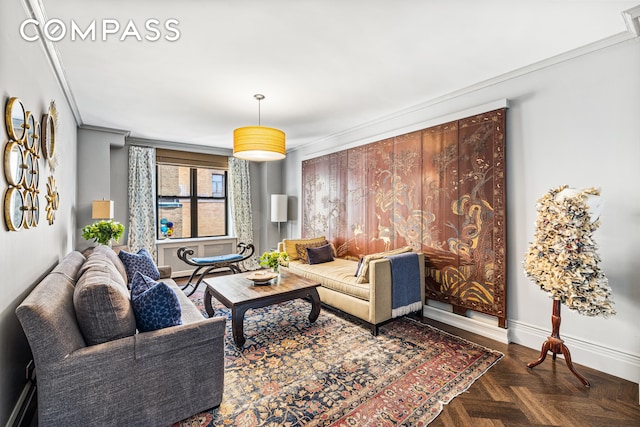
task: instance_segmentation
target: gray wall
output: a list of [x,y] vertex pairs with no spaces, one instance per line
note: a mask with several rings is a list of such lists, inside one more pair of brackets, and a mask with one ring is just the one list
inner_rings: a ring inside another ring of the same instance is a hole
[[271,194],[284,194],[283,177],[285,160],[267,162],[251,163],[252,196],[252,200],[254,231],[256,238],[256,252],[259,256],[264,252],[276,249],[279,241],[286,237],[287,224],[281,223],[280,236],[278,233],[278,223],[271,223],[271,206],[270,199]]
[[[27,110],[33,111],[38,119],[47,111],[51,99],[55,100],[59,114],[59,125],[56,132],[56,151],[59,162],[54,174],[60,196],[60,205],[53,225],[49,225],[46,219],[46,183],[52,169],[40,158],[40,192],[38,196],[41,210],[38,227],[12,232],[7,231],[3,223],[0,227],[0,268],[3,276],[0,297],[0,426],[5,424],[25,384],[25,368],[31,357],[28,344],[14,312],[17,306],[44,275],[68,252],[75,246],[73,240],[75,225],[76,195],[76,123],[47,61],[42,46],[37,42],[26,42],[19,37],[18,24],[28,17],[19,1],[2,1],[0,5],[0,78],[2,94],[2,151],[7,140],[4,122],[4,108],[9,97],[17,97],[22,100]],[[4,196],[7,186],[4,176],[0,181],[0,193]]]
[[[601,187],[605,206],[601,218],[601,226],[594,236],[600,248],[602,267],[610,282],[618,315],[608,319],[583,317],[566,308],[562,310],[561,334],[571,351],[574,363],[586,365],[637,382],[640,378],[640,335],[637,323],[640,318],[640,290],[637,277],[638,260],[636,247],[640,237],[640,169],[637,164],[640,155],[640,38],[636,38],[537,69],[523,70],[516,75],[430,104],[400,116],[302,148],[288,155],[286,163],[286,191],[290,196],[300,197],[300,179],[301,161],[324,153],[370,142],[434,124],[444,116],[507,97],[510,105],[507,115],[507,207],[508,237],[507,312],[509,332],[512,341],[539,350],[551,329],[551,299],[526,277],[522,265],[524,255],[533,236],[536,216],[536,200],[550,189],[565,184],[580,188]],[[296,235],[301,225],[296,221]]]
[[[111,173],[111,155],[112,147],[123,147],[125,143],[125,137],[123,133],[104,130],[80,128],[78,132],[78,155],[77,176],[83,178],[78,180],[77,188],[76,239],[78,249],[84,249],[96,244],[94,242],[83,239],[81,229],[86,225],[97,221],[91,218],[93,200],[111,200],[111,181],[113,177]],[[122,200],[114,201],[116,210],[114,219],[124,224],[126,217],[117,215],[122,212]]]

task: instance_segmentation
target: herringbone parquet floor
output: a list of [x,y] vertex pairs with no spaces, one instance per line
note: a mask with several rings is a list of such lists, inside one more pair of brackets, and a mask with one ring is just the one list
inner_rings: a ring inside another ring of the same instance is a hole
[[[444,407],[440,415],[431,423],[429,427],[453,427],[550,426],[573,427],[618,427],[627,426],[640,427],[639,385],[580,365],[578,360],[573,360],[576,370],[591,382],[591,387],[587,388],[570,372],[562,358],[558,357],[555,362],[549,354],[545,361],[533,369],[528,369],[526,364],[539,358],[540,349],[532,349],[516,344],[505,344],[423,317],[421,321],[479,344],[503,353],[504,357],[466,391]],[[186,277],[176,282],[186,283]]]
[[533,369],[528,369],[526,364],[539,358],[539,350],[533,350],[517,344],[504,344],[428,319],[423,319],[424,322],[482,345],[503,352],[505,357],[473,384],[468,391],[455,398],[430,425],[430,427],[491,426],[569,426],[573,427],[640,426],[640,407],[638,397],[638,384],[579,365],[573,360],[575,369],[592,384],[588,389],[569,371],[564,360],[559,357],[554,362],[550,353],[544,362]]

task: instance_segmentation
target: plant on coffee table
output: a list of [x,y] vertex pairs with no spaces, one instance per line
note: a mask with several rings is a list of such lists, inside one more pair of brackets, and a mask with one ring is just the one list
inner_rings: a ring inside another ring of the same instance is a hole
[[287,253],[285,252],[271,251],[273,252],[264,252],[259,259],[260,265],[269,268],[276,273],[279,272],[279,266],[288,266],[289,257]]

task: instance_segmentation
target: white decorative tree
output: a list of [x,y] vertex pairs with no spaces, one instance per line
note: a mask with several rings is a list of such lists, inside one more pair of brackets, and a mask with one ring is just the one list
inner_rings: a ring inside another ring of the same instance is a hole
[[573,369],[569,351],[559,336],[560,318],[560,304],[562,303],[584,315],[606,317],[615,313],[611,299],[611,289],[605,276],[599,267],[600,259],[592,233],[599,227],[600,191],[594,188],[576,190],[564,185],[550,191],[538,200],[537,207],[536,233],[524,260],[524,269],[527,275],[553,299],[552,334],[543,344],[540,357],[537,361],[529,363],[527,367],[532,368],[543,362],[548,352],[552,351],[554,361],[557,354],[562,353],[569,368],[587,387],[590,383]]

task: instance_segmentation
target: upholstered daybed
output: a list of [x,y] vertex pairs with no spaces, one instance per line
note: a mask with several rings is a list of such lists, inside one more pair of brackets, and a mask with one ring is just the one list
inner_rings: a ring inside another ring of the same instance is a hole
[[[392,277],[389,256],[411,249],[409,248],[364,256],[362,265],[358,268],[359,261],[335,257],[332,261],[315,264],[309,264],[302,259],[296,248],[300,249],[306,245],[315,246],[321,245],[325,240],[324,236],[311,239],[286,239],[279,243],[278,248],[279,252],[286,251],[290,258],[288,266],[283,268],[293,273],[317,281],[322,285],[317,288],[322,303],[362,320],[371,328],[373,334],[377,335],[379,326],[392,318]],[[424,257],[423,253],[417,253],[420,275],[420,311],[424,298]],[[357,270],[362,274],[356,275]]]

